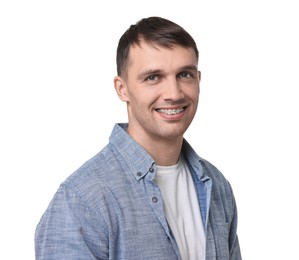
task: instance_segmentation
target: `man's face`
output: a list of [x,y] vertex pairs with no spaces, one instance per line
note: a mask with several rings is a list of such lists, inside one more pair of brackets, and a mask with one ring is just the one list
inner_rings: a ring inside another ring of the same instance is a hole
[[142,42],[140,46],[135,45],[130,49],[126,80],[115,80],[115,85],[117,90],[117,84],[121,84],[121,91],[118,91],[120,98],[127,103],[128,115],[129,122],[128,133],[136,140],[140,143],[144,142],[159,141],[167,139],[173,139],[182,138],[184,133],[192,121],[196,112],[198,103],[200,74],[197,67],[197,60],[194,50],[190,48],[187,49],[175,44],[172,49],[159,46],[155,46]]

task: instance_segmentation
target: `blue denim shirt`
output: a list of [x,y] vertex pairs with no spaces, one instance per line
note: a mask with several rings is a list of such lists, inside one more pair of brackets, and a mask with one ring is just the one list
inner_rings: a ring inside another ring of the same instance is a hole
[[[154,180],[156,173],[156,164],[149,154],[126,133],[127,124],[116,124],[112,132],[109,143],[105,148],[94,157],[88,161],[63,182],[54,196],[36,229],[35,240],[36,259],[83,260],[91,259],[160,260],[168,260],[181,259],[177,245],[165,218],[162,195]],[[197,189],[198,199],[206,234],[206,259],[233,260],[241,259],[237,233],[237,211],[232,190],[228,182],[220,172],[212,165],[197,155],[185,139],[182,150],[188,164]]]

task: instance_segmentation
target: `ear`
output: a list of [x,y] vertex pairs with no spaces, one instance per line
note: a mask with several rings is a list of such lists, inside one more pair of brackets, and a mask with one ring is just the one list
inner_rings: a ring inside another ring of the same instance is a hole
[[198,75],[199,89],[199,95],[200,93],[200,89],[201,75],[201,71],[198,71]]
[[129,100],[127,92],[127,88],[126,83],[120,76],[116,76],[114,79],[114,86],[117,93],[117,94],[122,101],[126,102],[130,101]]

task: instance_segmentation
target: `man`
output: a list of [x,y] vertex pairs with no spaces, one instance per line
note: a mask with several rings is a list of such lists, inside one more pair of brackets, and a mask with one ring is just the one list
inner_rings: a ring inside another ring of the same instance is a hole
[[241,259],[237,233],[237,211],[233,193],[227,180],[213,165],[198,156],[183,136],[195,116],[198,103],[200,75],[198,68],[198,50],[192,37],[179,25],[159,17],[150,17],[141,20],[126,31],[120,39],[117,51],[117,73],[113,83],[119,98],[127,104],[128,124],[116,124],[112,132],[109,143],[106,147],[69,177],[60,187],[42,218],[36,230],[36,259],[125,259],[130,260],[159,259],[182,259],[199,260],[203,259],[236,260]]

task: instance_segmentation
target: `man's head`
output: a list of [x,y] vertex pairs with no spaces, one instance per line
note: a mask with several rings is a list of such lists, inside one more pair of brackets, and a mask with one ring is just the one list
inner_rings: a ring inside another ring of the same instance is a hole
[[117,50],[117,74],[125,79],[127,71],[127,66],[129,62],[129,57],[130,47],[135,45],[139,45],[143,41],[151,45],[155,45],[172,49],[173,45],[178,45],[187,48],[192,48],[198,61],[198,50],[195,42],[191,35],[180,26],[173,22],[163,18],[159,17],[149,17],[141,20],[135,24],[130,26],[120,39]]
[[115,77],[114,82],[115,88],[120,99],[127,103],[128,117],[129,122],[128,133],[138,142],[144,146],[150,146],[155,139],[158,142],[165,141],[182,140],[184,133],[192,121],[196,112],[197,108],[199,93],[200,72],[198,70],[198,52],[193,38],[181,27],[165,19],[156,17],[151,17],[142,20],[128,29],[121,38],[118,46],[117,55],[118,76]]

